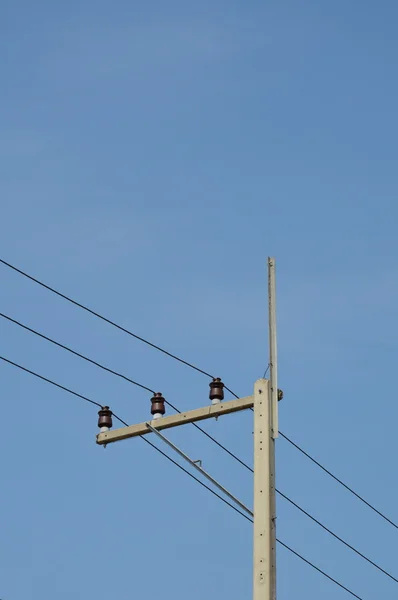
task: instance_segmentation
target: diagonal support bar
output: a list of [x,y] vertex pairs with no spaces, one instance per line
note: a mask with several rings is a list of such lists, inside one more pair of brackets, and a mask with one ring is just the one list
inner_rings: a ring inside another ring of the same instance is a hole
[[[254,396],[250,396],[239,399],[208,406],[190,411],[171,415],[151,422],[152,425],[158,430],[166,429],[188,423],[192,423],[229,414],[243,410],[252,408],[254,403]],[[145,435],[151,432],[146,422],[142,423],[101,433],[97,435],[97,444],[101,445],[108,444],[125,439]]]
[[253,512],[248,508],[238,499],[208,473],[167,438],[163,435],[155,428],[149,423],[147,423],[148,428],[157,436],[170,447],[180,456],[185,460],[193,467],[203,476],[207,479],[216,487],[229,498],[249,515],[253,518]]

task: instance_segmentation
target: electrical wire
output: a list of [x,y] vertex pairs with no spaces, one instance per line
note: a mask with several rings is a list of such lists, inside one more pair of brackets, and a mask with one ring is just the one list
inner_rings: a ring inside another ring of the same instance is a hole
[[387,522],[395,528],[398,529],[398,525],[381,512],[350,487],[332,473],[297,444],[279,430],[281,437],[298,450],[305,456],[326,473],[368,507],[381,517]]
[[[212,489],[175,461],[164,452],[142,436],[140,436],[144,441],[184,472],[219,499],[229,506],[247,520],[253,523],[253,520],[240,511]],[[73,395],[99,407],[102,407],[102,405],[49,379],[34,372],[12,361],[0,356],[0,359],[22,370]],[[359,600],[364,600],[348,588],[330,576],[283,542],[277,538],[277,542],[289,551],[337,585]],[[128,426],[127,422],[122,419],[113,412],[114,417],[125,426]]]
[[[381,572],[393,580],[398,583],[397,579],[340,537],[325,526],[318,520],[283,493],[276,489],[278,494],[326,531],[335,538]],[[101,408],[102,405],[85,396],[82,395],[43,376],[4,357],[0,356],[1,360],[18,368],[77,397],[82,399]],[[243,516],[248,517],[231,504],[188,471],[144,437],[140,436],[143,440],[154,448],[191,477],[198,481],[203,486]],[[125,426],[129,425],[114,413],[115,419]],[[248,465],[244,463],[247,469],[254,473],[252,468]]]
[[[26,330],[34,334],[79,357],[112,374],[122,378],[129,382],[153,393],[153,390],[134,381],[122,374],[110,369],[72,349],[12,318],[0,312],[0,316]],[[287,496],[278,490],[276,490],[277,493],[327,532],[370,564],[397,583],[397,579],[340,537],[324,525]],[[253,473],[253,469],[204,430],[194,423],[192,423],[198,430],[205,434],[208,438],[219,446],[247,469]],[[181,411],[170,403],[166,401],[174,410],[181,414]],[[31,371],[27,370],[28,373],[35,374]],[[93,402],[89,399],[85,398],[88,402]],[[125,424],[122,420],[115,416],[121,422]],[[36,374],[39,378],[43,377]]]
[[[301,447],[282,432],[279,430],[279,435],[305,456],[317,466],[358,499],[387,522],[395,528],[398,529],[398,525],[393,521],[385,515],[351,488],[315,459]],[[249,410],[253,411],[253,407]]]
[[129,378],[122,374],[117,372],[78,352],[65,345],[22,323],[3,313],[0,313],[0,317],[1,317],[9,321],[43,339],[57,346],[82,359],[98,367],[103,370],[108,372],[114,375],[124,379],[130,383],[154,394],[154,390]]
[[292,500],[284,494],[278,490],[276,490],[277,493],[291,504],[314,522],[328,533],[355,553],[359,556],[395,582],[398,583],[398,579],[396,578],[377,564],[370,559],[355,548],[324,525],[318,520]]
[[[63,344],[32,328],[3,313],[0,313],[0,317],[1,317],[45,340],[96,366],[97,367],[114,375],[121,378],[134,385],[153,393],[155,393],[151,388],[139,383],[120,373],[103,365]],[[194,427],[243,466],[252,471],[249,466],[236,455],[207,432],[195,423],[191,423]],[[171,408],[181,415],[181,412],[178,408],[166,399],[165,398],[165,403]]]
[[[211,374],[188,362],[141,337],[91,309],[67,296],[8,262],[0,258],[0,263],[18,273],[51,292],[107,323],[126,333],[132,337],[148,345],[181,363],[210,378],[215,378]],[[333,474],[288,437],[283,432],[279,431],[279,434],[287,441],[337,482],[372,510],[395,528],[398,529],[398,525],[381,512]],[[205,435],[211,439],[244,466],[247,466],[242,461],[203,430],[195,424],[195,427],[201,430]],[[224,388],[229,392],[237,399],[240,397],[224,384]],[[176,408],[169,404],[173,408],[179,412]]]
[[[143,436],[139,436],[142,440],[148,444],[168,460],[193,479],[206,489],[223,502],[230,507],[236,512],[245,518],[253,524],[253,520],[242,512],[207,485],[178,463],[163,451]],[[121,423],[126,426],[128,426],[128,424],[114,413],[112,413],[115,418]]]
[[143,441],[144,441],[166,458],[176,466],[210,492],[219,499],[230,507],[239,514],[252,523],[253,523],[253,520],[235,507],[234,505],[226,500],[220,495],[187,470],[156,446],[147,439],[142,437]]
[[[139,436],[148,444],[161,454],[180,469],[222,501],[242,516],[251,522],[254,522],[242,512],[207,485],[187,470],[147,439],[142,436]],[[12,361],[4,357],[0,356],[0,359],[9,364],[46,382],[75,396],[101,408],[103,405],[64,386],[59,384],[54,381],[28,369],[19,364]],[[112,413],[115,419],[125,426],[129,426],[126,422],[114,413]]]
[[102,408],[102,405],[78,393],[73,391],[68,388],[53,381],[20,365],[0,355],[0,359],[9,364],[44,381],[53,385],[71,394],[84,400],[85,401]]
[[169,352],[157,345],[121,326],[116,323],[77,301],[73,300],[73,299],[25,272],[8,262],[0,258],[0,263],[6,266],[46,289],[96,317],[120,330],[134,338],[163,353],[168,356],[193,369],[211,378],[215,378],[212,375],[190,363]]
[[312,563],[290,547],[281,541],[282,540],[277,539],[277,542],[283,547],[292,553],[314,569],[323,575],[338,586],[359,600],[364,600],[356,594],[351,590],[342,584]]
[[[159,351],[164,354],[177,361],[210,378],[214,379],[214,376],[206,371],[173,354],[159,346],[140,336],[84,305],[43,282],[8,262],[0,258],[0,263],[16,272],[37,284],[90,314],[122,331],[132,337]],[[236,399],[240,398],[231,389],[224,385],[225,390],[231,393]]]

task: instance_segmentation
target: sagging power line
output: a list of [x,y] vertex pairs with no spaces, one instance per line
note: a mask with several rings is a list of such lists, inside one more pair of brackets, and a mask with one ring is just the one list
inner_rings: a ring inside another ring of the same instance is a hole
[[[183,467],[164,452],[143,436],[139,436],[148,444],[165,458],[196,482],[200,484],[204,488],[247,520],[253,523],[252,519],[239,510],[232,504]],[[7,363],[52,385],[72,395],[92,404],[102,408],[101,404],[56,382],[4,357],[0,356],[0,359]],[[325,577],[339,587],[358,600],[364,600],[350,589],[318,567],[282,541],[277,538],[279,544]],[[113,415],[123,426],[128,427],[128,423],[113,412]]]
[[[83,310],[143,343],[179,362],[210,378],[215,378],[210,373],[166,350],[129,330],[79,302],[66,295],[12,264],[0,258],[0,263],[26,278]],[[305,456],[328,475],[384,520],[396,529],[398,529],[398,524],[388,517],[371,503],[336,476],[283,432],[279,430],[281,437]],[[201,432],[243,465],[247,467],[239,458],[224,447],[204,430]],[[225,386],[225,389],[232,394],[236,399],[240,397],[228,387]],[[131,382],[142,387],[146,387],[136,382]],[[269,362],[266,372],[269,370],[270,364]],[[179,411],[175,407],[171,406],[174,410]]]

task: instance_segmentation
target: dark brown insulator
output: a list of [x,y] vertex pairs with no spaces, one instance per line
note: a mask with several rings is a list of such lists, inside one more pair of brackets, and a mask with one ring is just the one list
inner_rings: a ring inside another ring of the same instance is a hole
[[151,399],[151,413],[152,415],[159,414],[164,415],[166,411],[165,408],[165,400],[161,393],[160,394],[159,392],[154,394],[154,395]]
[[99,415],[98,422],[98,427],[101,428],[106,427],[110,429],[111,427],[112,429],[112,412],[109,408],[108,406],[104,406],[99,410],[98,415]]
[[221,402],[224,398],[224,385],[220,378],[214,378],[212,382],[210,382],[210,392],[209,397],[211,401],[219,401]]

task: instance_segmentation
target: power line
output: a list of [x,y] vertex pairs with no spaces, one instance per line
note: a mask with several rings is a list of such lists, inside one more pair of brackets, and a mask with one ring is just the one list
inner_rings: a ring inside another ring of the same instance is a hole
[[[143,440],[189,476],[234,510],[251,522],[254,522],[242,512],[216,492],[175,461],[160,449],[147,439],[141,436]],[[28,373],[66,392],[92,404],[102,408],[101,404],[86,397],[41,375],[26,368],[4,357],[0,356],[1,360],[18,368],[23,371]],[[116,420],[126,426],[129,426],[126,422],[114,413],[112,413]]]
[[102,408],[102,405],[78,393],[73,391],[68,388],[53,381],[45,377],[22,366],[0,355],[0,359],[9,364],[40,379],[57,387],[63,390],[92,404]]
[[61,343],[30,327],[3,313],[0,313],[0,317],[1,317],[9,321],[43,339],[57,346],[82,359],[98,367],[103,370],[108,372],[114,375],[124,379],[130,383],[154,394],[155,392],[150,388],[127,377],[124,375],[115,371],[80,353]]
[[292,553],[314,569],[323,575],[338,586],[359,600],[364,600],[356,594],[351,590],[330,576],[324,571],[319,568],[290,547],[285,544],[281,540],[277,539],[277,542],[286,549]]
[[229,506],[239,514],[252,523],[253,523],[253,520],[238,509],[231,503],[226,500],[220,495],[183,467],[164,452],[144,437],[140,436],[142,439],[176,466],[209,491],[223,502]]
[[[385,570],[376,563],[369,558],[336,534],[295,502],[278,489],[276,489],[277,494],[283,498],[300,511],[328,533],[362,558],[381,572],[397,583],[398,583],[398,579]],[[245,464],[243,465],[254,474],[254,471],[249,465]]]
[[[26,330],[85,360],[104,370],[129,382],[153,393],[153,390],[134,381],[124,375],[106,367],[84,355],[53,339],[0,312],[0,316]],[[374,567],[397,583],[397,579],[359,551],[324,525],[318,520],[279,490],[276,490],[278,494],[295,507],[319,526]],[[200,427],[193,423],[195,427],[230,455],[253,474],[253,469],[213,437]],[[182,412],[177,408],[166,400],[166,403],[179,413]],[[114,417],[127,426],[127,424],[116,416]],[[19,367],[32,374],[35,374],[28,370],[23,367]],[[39,378],[43,377],[36,374]]]
[[168,356],[193,369],[211,378],[214,376],[169,352],[157,345],[134,333],[86,306],[76,301],[52,287],[25,272],[4,260],[0,258],[0,263],[6,266],[46,289],[96,317],[120,330],[134,338],[163,353]]
[[[163,451],[143,436],[139,436],[142,440],[148,444],[158,452],[164,457],[176,466],[186,474],[194,480],[235,511],[247,520],[253,523],[253,520],[242,512],[231,503],[224,498],[207,485],[178,463]],[[128,426],[125,422],[115,415],[114,415],[116,419],[125,425]]]
[[[233,509],[251,523],[253,523],[253,520],[227,501],[208,486],[201,481],[166,454],[144,437],[140,436],[146,442],[166,458],[187,474],[222,501]],[[331,581],[351,595],[359,600],[364,600],[348,588],[319,568],[283,542],[277,538],[277,542],[283,547]],[[127,425],[125,422],[120,420],[123,424]]]
[[[184,472],[219,499],[229,506],[247,520],[253,523],[253,520],[240,511],[212,489],[175,461],[160,449],[153,444],[148,440],[142,436],[140,436],[144,441]],[[0,356],[0,359],[24,371],[71,394],[84,400],[101,408],[102,405],[49,379],[38,374],[12,361]],[[279,540],[276,541],[289,551],[312,567],[341,588],[343,589],[359,600],[363,600],[359,596],[317,567],[294,550]],[[114,417],[121,423],[126,426],[129,426],[126,422],[114,413],[113,412]]]
[[[188,362],[141,337],[84,305],[76,301],[55,289],[4,260],[0,258],[0,263],[6,266],[46,289],[105,322],[113,326],[134,338],[148,345],[196,371],[201,373],[208,377],[213,378],[211,374]],[[293,446],[341,485],[395,528],[398,529],[398,525],[382,513],[351,488],[334,475],[282,432],[278,431],[280,435]],[[215,443],[222,448],[244,466],[248,467],[237,457],[198,426],[194,424],[196,428],[200,430]],[[240,397],[233,392],[230,388],[224,385],[225,389],[238,399]],[[175,411],[180,412],[176,408],[169,404]]]
[[276,490],[278,494],[286,500],[300,511],[314,522],[328,533],[358,555],[359,556],[395,582],[398,583],[398,579],[396,578],[377,564],[370,559],[355,548],[324,525],[318,520],[292,500],[284,494],[278,490]]
[[[61,343],[34,329],[0,312],[0,317],[5,319],[43,339],[94,365],[99,368],[125,380],[126,381],[134,385],[144,389],[152,393],[155,393],[152,389],[127,377],[127,376],[105,366]],[[252,471],[249,466],[236,455],[207,432],[195,423],[191,423],[194,427],[243,466]],[[165,400],[167,405],[181,415],[181,411],[177,407],[167,400]]]
[[[278,494],[294,506],[309,518],[342,543],[384,574],[393,580],[398,583],[397,579],[363,554],[354,547],[346,542],[336,534],[329,529],[287,496],[278,490],[276,490]],[[102,405],[85,396],[82,395],[43,376],[4,357],[0,356],[1,360],[18,368],[23,371],[28,373],[69,393],[101,408]],[[200,483],[204,487],[240,514],[249,520],[251,520],[234,506],[231,504],[188,471],[144,437],[140,436],[143,440],[154,448],[191,477]],[[116,420],[126,426],[129,426],[125,421],[113,413]],[[253,472],[253,469],[244,463],[247,469]]]
[[398,525],[382,513],[355,491],[332,473],[320,463],[304,450],[297,444],[281,432],[278,433],[294,447],[332,478],[372,510],[381,517],[387,522],[395,528],[398,529]]

